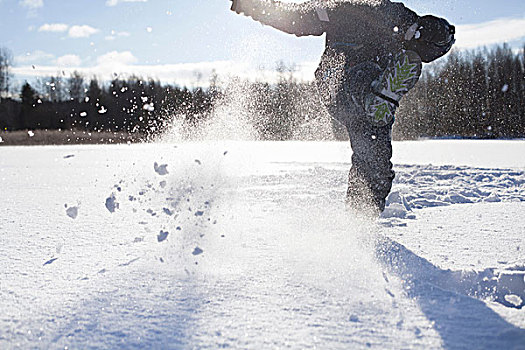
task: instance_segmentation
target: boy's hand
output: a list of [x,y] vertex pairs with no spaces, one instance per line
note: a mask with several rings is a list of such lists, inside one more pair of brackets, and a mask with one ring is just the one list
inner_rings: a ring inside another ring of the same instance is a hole
[[239,14],[246,12],[247,8],[253,8],[253,2],[255,1],[249,0],[230,0],[232,3],[231,10]]
[[239,4],[239,0],[230,0],[232,3],[231,7],[231,11],[233,11],[237,13],[240,13],[239,8],[240,7]]
[[455,27],[449,23],[444,19],[429,15],[420,18],[418,22],[419,24],[418,32],[419,32],[420,38],[416,38],[424,41],[432,43],[439,46],[445,46],[450,44],[454,41]]
[[430,15],[426,15],[418,19],[418,21],[412,25],[406,33],[404,47],[408,50],[415,51],[421,58],[423,62],[427,63],[431,62],[444,55],[449,51],[455,42],[455,27],[449,23],[444,19]]

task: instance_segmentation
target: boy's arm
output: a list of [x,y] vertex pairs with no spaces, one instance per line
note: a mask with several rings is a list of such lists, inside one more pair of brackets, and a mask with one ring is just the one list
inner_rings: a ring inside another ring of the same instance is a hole
[[401,3],[390,3],[390,12],[393,17],[394,23],[397,23],[399,28],[398,35],[405,48],[417,52],[421,58],[423,62],[430,62],[446,54],[451,48],[455,42],[454,33],[455,35],[455,27],[442,18],[436,17],[431,15],[419,16],[414,12],[406,7]]
[[237,13],[246,15],[263,24],[271,26],[277,29],[290,34],[295,34],[296,36],[321,35],[325,32],[325,25],[329,20],[326,10],[314,7],[312,0],[301,4],[286,4],[279,1],[271,0],[230,0],[233,2],[231,10]]

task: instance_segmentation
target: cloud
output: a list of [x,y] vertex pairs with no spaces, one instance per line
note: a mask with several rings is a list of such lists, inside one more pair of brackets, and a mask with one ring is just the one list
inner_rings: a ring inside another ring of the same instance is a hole
[[119,3],[130,2],[146,2],[149,0],[107,0],[106,2],[106,6],[115,6],[119,4]]
[[43,0],[21,0],[19,3],[21,6],[27,8],[31,10],[35,10],[44,6]]
[[71,38],[87,38],[99,32],[99,30],[88,25],[74,25],[70,27],[66,24],[60,23],[56,23],[48,24],[46,23],[38,28],[38,32],[64,32],[68,31],[68,36]]
[[86,25],[74,25],[69,29],[68,36],[71,38],[87,38],[90,36],[99,32],[99,30],[90,26]]
[[456,40],[457,38],[456,46],[465,49],[470,49],[478,47],[485,46],[518,40],[525,37],[525,18],[500,18],[490,21],[481,23],[464,25],[458,25],[456,28]]
[[57,58],[56,63],[59,67],[63,68],[64,67],[76,67],[80,66],[82,61],[80,57],[76,55],[68,54]]
[[[255,67],[245,62],[237,61],[221,61],[175,64],[143,65],[136,64],[137,60],[130,51],[121,52],[113,51],[98,57],[95,65],[90,67],[78,67],[37,66],[36,70],[30,67],[14,67],[12,72],[21,78],[47,77],[54,75],[58,71],[63,71],[66,76],[76,71],[88,77],[96,76],[101,80],[109,80],[117,76],[124,79],[130,76],[135,75],[140,77],[157,79],[164,83],[174,84],[191,87],[208,85],[211,75],[216,74],[222,79],[230,77],[238,77],[256,81],[277,82],[278,74],[273,67],[268,69]],[[295,77],[300,80],[312,81],[317,62],[306,62],[296,66]]]
[[55,23],[51,24],[45,24],[39,27],[38,30],[40,32],[64,32],[68,30],[69,26],[65,24],[58,23]]
[[112,51],[105,54],[97,58],[97,64],[100,66],[117,67],[122,66],[126,66],[137,62],[137,58],[129,51],[120,52],[116,51]]
[[26,53],[25,55],[20,55],[15,57],[15,63],[18,64],[40,64],[44,62],[47,62],[51,60],[55,57],[54,55],[40,50],[36,50],[36,51]]
[[112,30],[111,33],[111,35],[105,37],[105,40],[110,41],[115,40],[118,38],[125,37],[129,37],[131,34],[128,32],[116,32]]

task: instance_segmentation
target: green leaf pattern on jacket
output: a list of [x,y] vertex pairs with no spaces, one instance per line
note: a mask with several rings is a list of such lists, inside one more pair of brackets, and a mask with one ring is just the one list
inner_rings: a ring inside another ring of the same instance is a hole
[[408,90],[406,83],[411,79],[417,74],[417,64],[410,64],[408,56],[405,56],[403,63],[396,63],[394,68],[395,70],[394,74],[389,76],[389,81],[390,91],[395,93],[401,90]]

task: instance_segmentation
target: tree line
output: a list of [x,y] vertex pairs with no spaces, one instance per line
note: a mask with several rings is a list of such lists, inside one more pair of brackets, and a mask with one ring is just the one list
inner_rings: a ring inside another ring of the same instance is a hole
[[[254,127],[260,139],[275,140],[304,139],[324,139],[330,137],[321,126],[331,123],[319,101],[314,83],[297,81],[293,68],[278,64],[278,79],[276,83],[235,79],[222,82],[218,76],[213,75],[207,88],[190,89],[140,77],[116,78],[104,84],[93,78],[89,79],[76,72],[68,76],[61,75],[45,78],[33,86],[26,82],[21,89],[18,100],[9,95],[11,77],[9,73],[10,56],[4,48],[0,53],[0,129],[9,131],[31,129],[125,132],[147,136],[160,132],[177,119],[188,133],[210,120],[222,105],[235,104],[235,113],[241,113]],[[523,51],[515,52],[504,45],[495,48],[468,52],[453,52],[438,63],[427,66],[418,84],[405,98],[397,114],[394,135],[395,139],[409,139],[425,137],[521,138],[525,137],[525,55]],[[334,123],[335,136],[343,135]]]
[[398,113],[396,133],[396,138],[439,137],[503,138],[525,138],[525,48],[515,53],[507,44],[489,50],[485,49],[467,52],[452,51],[445,60],[426,69],[417,85],[405,98]]

